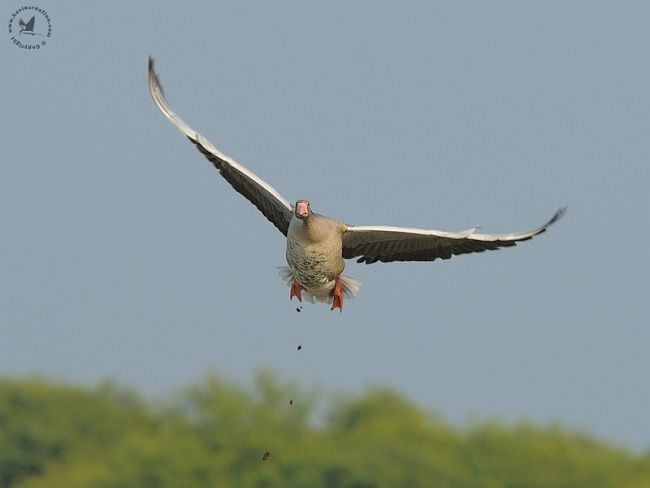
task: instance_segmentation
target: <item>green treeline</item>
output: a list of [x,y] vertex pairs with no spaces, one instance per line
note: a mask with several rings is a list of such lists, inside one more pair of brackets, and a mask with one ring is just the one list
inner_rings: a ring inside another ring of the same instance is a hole
[[154,487],[356,487],[422,487],[531,488],[554,487],[617,488],[650,487],[650,455],[636,455],[581,434],[554,427],[486,423],[463,429],[453,427],[425,412],[390,390],[375,390],[333,402],[327,410],[314,394],[280,383],[271,374],[259,374],[252,389],[244,389],[214,375],[165,401],[145,401],[138,394],[106,384],[92,390],[39,380],[0,379],[0,486],[32,488],[86,487],[91,488]]

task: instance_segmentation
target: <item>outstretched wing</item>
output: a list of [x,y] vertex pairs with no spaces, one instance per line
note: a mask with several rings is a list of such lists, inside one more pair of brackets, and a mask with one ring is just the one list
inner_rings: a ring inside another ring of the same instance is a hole
[[28,31],[33,31],[35,23],[35,16],[33,16],[27,23],[25,26],[25,30]]
[[150,94],[158,107],[162,112],[213,164],[232,187],[257,207],[267,219],[271,222],[286,236],[292,215],[291,204],[276,190],[249,170],[231,158],[218,151],[211,143],[200,134],[191,128],[173,111],[164,97],[163,91],[154,68],[154,60],[149,56],[148,71],[148,86]]
[[376,262],[409,261],[432,261],[438,258],[449,259],[453,255],[494,250],[504,247],[514,246],[518,242],[527,240],[546,231],[548,227],[560,219],[566,213],[566,207],[561,207],[545,225],[527,232],[508,234],[477,234],[475,228],[460,232],[452,232],[383,226],[349,226],[343,236],[343,257],[347,259],[358,257],[357,262],[364,262],[369,265]]

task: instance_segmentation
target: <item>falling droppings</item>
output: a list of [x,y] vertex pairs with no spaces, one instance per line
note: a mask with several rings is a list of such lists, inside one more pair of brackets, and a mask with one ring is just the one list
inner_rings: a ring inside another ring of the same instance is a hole
[[293,405],[293,400],[290,400],[289,403],[291,405]]
[[296,312],[301,312],[303,307],[301,306],[296,308]]
[[298,344],[297,349],[299,352],[302,348],[302,346],[300,345],[299,346]]
[[264,453],[262,460],[265,461],[269,458],[270,454],[270,452],[268,451]]

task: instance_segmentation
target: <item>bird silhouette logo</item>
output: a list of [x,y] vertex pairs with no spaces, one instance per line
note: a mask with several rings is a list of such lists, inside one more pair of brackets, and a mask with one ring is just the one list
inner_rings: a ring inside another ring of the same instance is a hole
[[19,19],[19,24],[20,28],[19,35],[26,34],[33,35],[31,36],[38,35],[38,34],[34,32],[35,18],[35,16],[31,16],[33,17],[27,22],[26,22],[22,19],[23,18]]
[[18,48],[29,50],[38,50],[46,46],[52,36],[52,22],[49,14],[46,10],[34,5],[23,6],[14,11],[9,18],[8,26],[8,30],[11,42]]

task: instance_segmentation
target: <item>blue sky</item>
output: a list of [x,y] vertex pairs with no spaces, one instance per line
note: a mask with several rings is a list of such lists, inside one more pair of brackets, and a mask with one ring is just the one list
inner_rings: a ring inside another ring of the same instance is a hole
[[[650,448],[650,365],[648,188],[650,155],[650,5],[646,2],[150,2],[109,4],[38,1],[51,17],[53,37],[40,51],[21,50],[11,43],[5,22],[0,79],[2,130],[0,134],[0,375],[38,375],[90,384],[108,377],[158,395],[191,382],[213,370],[247,383],[256,369],[270,368],[284,377],[331,391],[353,391],[373,385],[389,385],[428,409],[461,424],[471,419],[556,421],[636,449]],[[348,264],[346,272],[365,281],[361,297],[347,303],[343,315],[310,303],[298,314],[275,267],[284,264],[283,236],[237,194],[157,110],[146,92],[146,58],[153,54],[167,96],[175,111],[223,151],[265,179],[289,199],[309,198],[315,211],[355,224],[401,225],[454,231],[481,224],[484,232],[524,231],[542,223],[561,205],[569,205],[568,215],[544,236],[511,249],[431,263]],[[0,14],[7,20],[22,2],[4,2]]]

